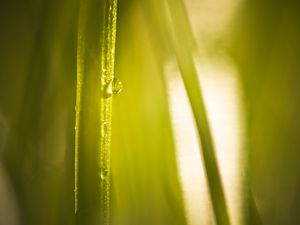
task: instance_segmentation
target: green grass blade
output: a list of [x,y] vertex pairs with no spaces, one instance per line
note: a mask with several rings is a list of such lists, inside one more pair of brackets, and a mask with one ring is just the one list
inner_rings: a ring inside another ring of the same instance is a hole
[[78,39],[77,86],[75,154],[75,202],[76,224],[109,224],[110,206],[110,151],[112,102],[114,70],[114,63],[117,1],[115,0],[82,0],[80,7]]
[[209,190],[216,222],[219,225],[228,225],[230,224],[226,201],[223,188],[218,166],[216,158],[214,145],[210,129],[207,115],[200,85],[199,86],[198,76],[191,51],[192,44],[190,34],[192,33],[187,25],[187,16],[184,10],[184,5],[180,0],[174,1],[169,0],[167,3],[160,3],[161,12],[161,16],[166,24],[168,37],[172,44],[172,48],[176,56],[177,61],[191,105],[199,135],[201,138],[202,153],[204,165],[208,182]]
[[140,5],[142,1],[120,1],[118,7],[123,10],[123,14],[118,14],[117,58],[116,73],[124,82],[126,89],[114,102],[113,110],[112,145],[112,165],[113,189],[112,198],[113,224],[124,225],[162,225],[166,224],[187,225],[176,160],[176,154],[170,117],[168,108],[167,91],[163,78],[163,61],[159,60],[155,46],[152,39],[157,33],[149,33],[148,24],[144,19],[144,12]]

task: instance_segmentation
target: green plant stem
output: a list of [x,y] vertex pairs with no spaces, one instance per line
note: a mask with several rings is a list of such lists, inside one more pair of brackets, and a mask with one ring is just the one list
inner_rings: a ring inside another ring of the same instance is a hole
[[114,77],[114,60],[115,50],[116,20],[117,0],[82,0],[80,3],[79,28],[78,32],[77,75],[77,86],[75,150],[75,204],[76,224],[99,225],[105,225],[109,224],[110,210],[110,149],[112,105],[112,97],[105,94],[106,87]]
[[190,101],[196,124],[201,144],[203,161],[209,188],[210,196],[217,225],[229,225],[230,223],[223,188],[216,157],[215,150],[209,124],[201,89],[198,78],[196,67],[194,63],[191,49],[192,46],[190,34],[193,33],[189,29],[187,16],[184,10],[184,4],[179,0],[167,0],[169,1],[159,3],[162,13],[162,17],[166,24],[167,34],[176,57],[188,97]]

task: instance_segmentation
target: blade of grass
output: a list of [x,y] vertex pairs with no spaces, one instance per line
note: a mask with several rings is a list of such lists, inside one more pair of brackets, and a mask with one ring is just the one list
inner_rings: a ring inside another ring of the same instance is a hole
[[112,154],[113,199],[113,223],[119,225],[154,224],[167,224],[186,225],[185,213],[176,160],[175,149],[171,123],[168,109],[167,92],[163,78],[163,61],[160,61],[153,45],[153,39],[156,33],[148,33],[148,25],[144,19],[144,13],[139,6],[141,1],[120,1],[118,8],[123,8],[123,14],[118,14],[118,34],[117,39],[118,59],[116,65],[116,72],[126,83],[126,91],[114,102]]
[[[69,46],[72,41],[70,27],[73,17],[72,13],[76,10],[76,2],[73,1],[70,7],[70,1],[52,1],[41,1],[40,6],[35,8],[26,7],[37,2],[30,1],[18,6],[14,14],[17,18],[23,14],[28,16],[24,21],[24,37],[20,35],[20,43],[29,46],[12,53],[12,55],[19,54],[14,61],[9,62],[14,66],[26,68],[12,74],[8,68],[7,75],[17,75],[10,78],[15,84],[18,79],[20,85],[17,89],[12,86],[7,87],[13,91],[6,93],[15,108],[9,116],[9,121],[13,121],[4,154],[4,164],[12,184],[12,189],[16,196],[22,224],[56,224],[60,216],[54,212],[62,210],[63,206],[59,202],[62,192],[55,192],[60,186],[63,175],[58,166],[51,164],[51,156],[57,153],[57,140],[53,140],[53,145],[44,144],[49,137],[53,138],[50,130],[58,129],[54,122],[60,117],[64,107],[59,107],[61,102],[67,102],[68,85],[64,90],[57,92],[60,97],[59,101],[53,102],[56,96],[55,91],[59,89],[58,83],[70,74],[68,68],[74,68],[66,63],[72,56]],[[28,32],[32,33],[32,46],[28,38]],[[11,45],[15,45],[16,39],[12,38]],[[62,51],[64,55],[63,59],[59,61]],[[21,29],[13,26],[14,32]],[[47,204],[39,204],[46,199]],[[55,77],[61,79],[55,81]],[[65,218],[69,216],[64,213]],[[23,19],[22,15],[18,20]],[[63,125],[58,127],[62,129]],[[44,169],[47,167],[52,169]]]
[[117,0],[82,0],[80,3],[79,28],[78,32],[77,75],[77,92],[75,136],[75,211],[77,224],[109,224],[110,206],[110,150],[111,128],[111,119],[112,101],[111,94],[112,82],[114,75],[114,64]]
[[201,88],[199,84],[198,77],[195,64],[194,64],[192,55],[189,48],[183,44],[186,42],[184,35],[181,31],[180,27],[180,22],[175,13],[177,11],[170,7],[170,15],[173,23],[170,22],[171,36],[174,49],[177,60],[188,96],[190,101],[198,132],[201,139],[202,153],[204,165],[208,182],[209,190],[216,221],[217,225],[229,225],[230,223],[222,183],[216,158],[214,146],[204,102]]
[[219,225],[228,225],[230,224],[223,187],[216,158],[214,146],[204,102],[202,95],[202,91],[198,80],[198,76],[191,51],[193,45],[191,36],[192,32],[189,25],[183,2],[179,0],[170,0],[166,2],[153,0],[149,2],[151,3],[153,8],[159,9],[160,17],[163,25],[167,30],[165,33],[177,60],[184,84],[189,98],[196,123],[197,128],[199,135],[199,139],[201,136],[202,155],[208,183],[210,195],[216,222]]

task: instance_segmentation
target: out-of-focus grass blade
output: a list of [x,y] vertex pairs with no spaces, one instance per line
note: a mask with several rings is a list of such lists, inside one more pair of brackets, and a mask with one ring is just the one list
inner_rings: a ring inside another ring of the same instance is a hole
[[[29,1],[18,6],[16,0],[8,4],[16,21],[24,19],[24,23],[19,27],[8,25],[8,32],[24,34],[19,37],[12,37],[12,42],[8,42],[8,46],[12,47],[13,60],[8,63],[9,67],[5,73],[12,76],[6,79],[13,83],[12,93],[8,88],[4,96],[11,102],[4,111],[13,109],[13,113],[7,115],[11,127],[3,161],[12,184],[12,191],[16,196],[22,224],[56,224],[67,216],[71,221],[72,213],[67,212],[69,202],[60,203],[61,199],[68,199],[61,194],[66,192],[63,182],[65,175],[61,164],[57,163],[63,160],[64,146],[64,133],[65,129],[64,114],[67,108],[73,82],[72,77],[67,77],[74,72],[73,59],[74,28],[73,24],[76,19],[76,1],[54,1],[44,1]],[[16,51],[12,46],[16,40],[29,45]],[[64,218],[62,218],[60,212],[64,206]],[[25,71],[14,69],[19,67],[25,67]],[[11,24],[8,19],[5,24]],[[14,96],[13,100],[9,98]]]
[[192,42],[192,34],[184,8],[184,4],[180,0],[176,1],[171,0],[166,2],[160,1],[149,1],[155,7],[151,7],[159,11],[160,21],[166,29],[165,34],[168,40],[171,45],[171,49],[175,54],[192,108],[198,131],[201,138],[202,152],[204,165],[206,172],[213,209],[217,225],[229,225],[230,223],[221,179],[215,154],[215,150],[207,117],[201,89],[199,84],[198,77],[191,50]]
[[140,1],[120,1],[119,7],[123,8],[127,7],[119,17],[117,44],[116,74],[123,80],[124,92],[114,100],[114,105],[112,146],[113,210],[113,224],[120,225],[163,225],[167,224],[186,225],[185,213],[177,167],[174,142],[168,109],[166,88],[163,79],[163,62],[158,60],[152,40],[157,37],[157,32],[149,33],[140,6]]

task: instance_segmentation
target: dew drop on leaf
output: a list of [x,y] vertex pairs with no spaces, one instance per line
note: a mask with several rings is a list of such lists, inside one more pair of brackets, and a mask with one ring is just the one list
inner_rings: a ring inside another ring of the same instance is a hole
[[106,169],[102,169],[100,175],[101,180],[105,180],[108,176],[108,170]]
[[104,136],[106,135],[108,128],[108,123],[106,121],[102,121],[101,131],[101,135]]
[[122,82],[117,78],[115,78],[111,79],[111,80],[107,82],[107,84],[105,88],[105,97],[107,98],[113,96],[111,95],[116,95],[120,93],[121,93],[123,86]]

